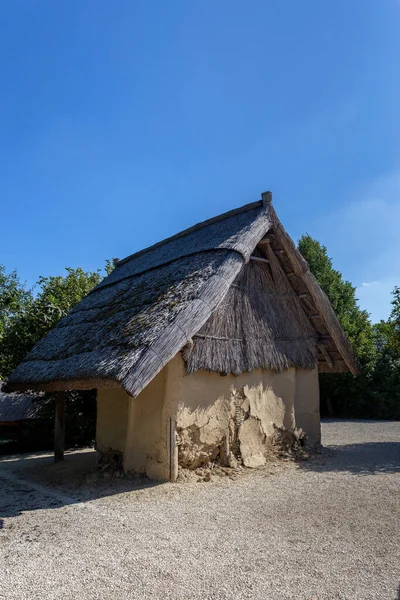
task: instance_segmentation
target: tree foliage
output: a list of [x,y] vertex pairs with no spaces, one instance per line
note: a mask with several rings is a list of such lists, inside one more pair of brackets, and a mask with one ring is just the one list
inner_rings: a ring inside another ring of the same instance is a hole
[[400,418],[400,378],[399,371],[400,345],[399,341],[400,325],[400,289],[395,287],[392,313],[388,321],[373,325],[367,312],[358,307],[355,287],[343,278],[342,274],[334,268],[325,246],[307,234],[301,237],[298,244],[299,250],[307,261],[313,274],[328,297],[349,340],[362,366],[362,374],[355,376],[349,374],[322,374],[320,378],[321,400],[321,412],[327,416],[334,416],[364,418]]
[[387,344],[389,348],[395,352],[400,355],[400,287],[396,286],[393,291],[392,296],[393,294],[392,305],[392,310],[387,324],[388,326],[388,335]]
[[11,319],[22,312],[32,298],[31,292],[27,290],[18,278],[16,270],[8,273],[3,265],[0,265],[0,343],[9,325]]
[[378,356],[373,375],[373,386],[376,405],[380,407],[379,417],[400,419],[400,288],[396,286],[393,291],[392,310],[389,318],[387,322],[383,321],[376,325],[375,328],[378,352]]
[[[0,342],[0,379],[6,377],[13,370],[40,339],[62,318],[100,282],[103,276],[100,270],[93,272],[86,272],[79,268],[67,268],[65,276],[40,277],[37,285],[39,289],[36,295],[20,287],[15,290],[13,303],[14,309],[9,311]],[[7,301],[7,288],[5,290],[3,303]],[[12,276],[14,281],[18,281],[14,272]],[[0,302],[2,302],[1,293],[0,294]]]
[[[0,267],[0,380],[6,378],[23,359],[38,341],[103,279],[104,275],[101,271],[86,272],[80,268],[66,268],[66,275],[43,277],[39,278],[36,295],[21,284],[15,270],[7,274],[4,267]],[[96,408],[96,395],[92,390],[83,392],[69,392],[66,408],[66,445],[71,446],[90,442],[94,436]],[[39,418],[27,423],[22,432],[21,445],[25,448],[51,447],[53,436],[54,404],[52,395],[48,394],[40,403]],[[106,275],[112,271],[113,263],[107,260],[105,268]]]
[[348,281],[344,280],[342,274],[333,268],[332,260],[328,255],[326,247],[307,234],[300,238],[298,245],[299,250],[308,263],[311,271],[316,278],[319,284],[328,297],[336,314],[360,361],[367,368],[373,365],[376,357],[374,330],[367,312],[358,306],[356,295],[356,288]]

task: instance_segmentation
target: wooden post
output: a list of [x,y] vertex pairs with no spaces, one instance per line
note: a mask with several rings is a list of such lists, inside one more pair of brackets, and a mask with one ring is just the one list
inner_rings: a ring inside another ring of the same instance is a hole
[[54,458],[55,462],[58,462],[64,460],[64,445],[65,423],[65,391],[60,391],[56,393],[55,419],[54,442]]
[[178,450],[176,436],[176,424],[174,420],[170,417],[170,434],[169,447],[170,453],[169,451],[170,465],[170,482],[176,482],[178,475]]

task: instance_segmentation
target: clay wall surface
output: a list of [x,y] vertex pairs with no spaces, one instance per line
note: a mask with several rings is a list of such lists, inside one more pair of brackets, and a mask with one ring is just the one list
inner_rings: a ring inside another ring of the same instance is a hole
[[[213,461],[230,466],[239,463],[252,467],[263,465],[269,456],[279,444],[289,445],[297,442],[299,433],[295,412],[296,387],[298,380],[304,393],[310,388],[314,394],[314,378],[298,377],[296,369],[291,368],[280,373],[259,369],[249,373],[244,373],[238,377],[232,375],[222,376],[217,373],[202,371],[198,371],[188,376],[185,373],[185,366],[181,356],[177,355],[167,366],[166,399],[165,413],[175,420],[178,440],[178,460],[180,466],[193,469]],[[314,419],[314,398],[312,412]],[[302,423],[306,423],[306,413]]]
[[232,375],[222,376],[215,372],[199,371],[187,376],[182,356],[178,354],[135,399],[119,388],[98,390],[97,446],[101,452],[111,448],[122,451],[124,470],[147,474],[151,479],[166,480],[178,472],[178,467],[191,469],[206,466],[213,462],[226,466],[244,465],[251,468],[263,465],[272,454],[283,447],[287,449],[302,442],[301,429],[307,434],[307,443],[314,444],[320,442],[319,398],[318,375],[317,369],[309,370],[288,369],[280,373],[260,369],[237,377]]
[[321,440],[320,409],[318,368],[311,370],[306,370],[296,369],[296,376],[295,407],[296,423],[297,427],[301,428],[307,433],[307,443],[310,445],[320,444]]
[[165,394],[166,369],[163,369],[136,398],[129,397],[128,436],[124,456],[124,470],[142,473],[153,479],[169,480],[168,435],[168,423],[163,410]]
[[125,451],[127,432],[129,401],[129,395],[121,388],[99,388],[97,391],[97,412],[96,435],[96,448],[101,453],[107,452],[110,448],[121,452]]

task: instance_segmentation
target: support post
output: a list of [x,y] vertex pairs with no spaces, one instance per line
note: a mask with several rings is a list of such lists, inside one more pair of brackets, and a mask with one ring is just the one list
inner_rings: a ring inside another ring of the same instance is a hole
[[54,442],[54,458],[55,462],[58,462],[64,460],[64,447],[65,425],[65,391],[56,392],[55,419]]
[[169,455],[170,461],[170,482],[176,482],[178,475],[178,450],[176,436],[176,423],[171,417],[169,421],[170,425]]

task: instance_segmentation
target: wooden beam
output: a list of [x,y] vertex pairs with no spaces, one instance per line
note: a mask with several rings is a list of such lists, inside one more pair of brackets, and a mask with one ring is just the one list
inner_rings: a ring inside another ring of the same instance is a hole
[[329,366],[332,368],[334,367],[334,364],[326,348],[321,344],[318,345],[319,350],[320,350]]
[[269,260],[265,258],[253,256],[251,254],[250,259],[251,260],[259,262],[269,263]]
[[301,293],[300,295],[299,293],[299,298],[305,298],[311,295],[308,293]]
[[121,386],[120,381],[109,379],[92,377],[94,378],[90,378],[79,380],[57,380],[45,383],[41,382],[37,383],[16,383],[9,386],[13,391],[17,390],[20,391],[29,391],[33,390],[42,391],[55,392],[63,390],[89,390],[97,388],[120,388]]
[[65,391],[60,391],[56,393],[55,419],[54,442],[54,458],[55,462],[58,462],[64,460],[64,447],[65,425]]

